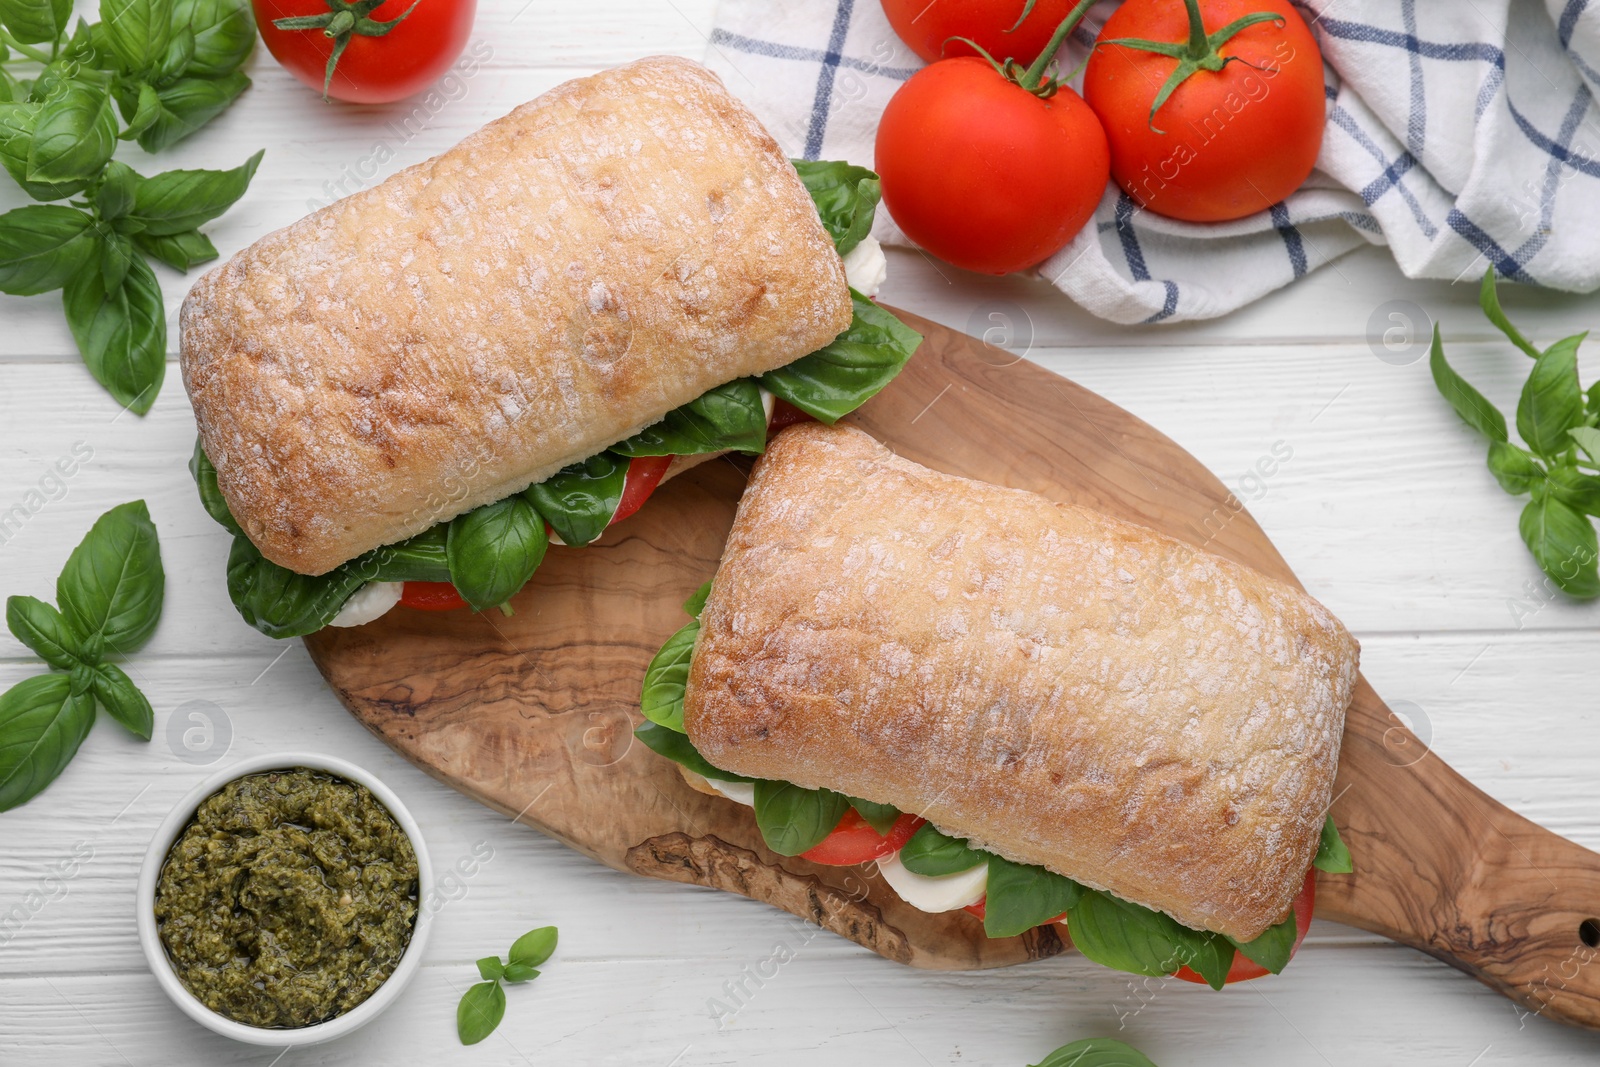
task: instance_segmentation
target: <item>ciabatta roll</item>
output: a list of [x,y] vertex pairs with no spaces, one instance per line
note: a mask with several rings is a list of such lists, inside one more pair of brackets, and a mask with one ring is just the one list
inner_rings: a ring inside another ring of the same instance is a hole
[[658,57],[564,84],[479,131],[451,150],[265,237],[195,284],[182,309],[181,367],[218,486],[234,518],[268,561],[311,575],[520,490],[639,431],[716,386],[783,366],[830,343],[853,318],[842,263],[806,189],[774,140],[713,74],[686,60]]
[[1334,778],[1345,714],[1357,672],[1358,644],[1324,607],[1294,588],[1150,530],[1025,492],[942,474],[901,458],[860,431],[805,424],[780,434],[754,469],[702,616],[684,697],[683,727],[703,758],[734,774],[826,788],[924,816],[941,830],[1015,862],[1039,866],[1168,914],[1184,924],[1249,941],[1286,915],[1317,848]]

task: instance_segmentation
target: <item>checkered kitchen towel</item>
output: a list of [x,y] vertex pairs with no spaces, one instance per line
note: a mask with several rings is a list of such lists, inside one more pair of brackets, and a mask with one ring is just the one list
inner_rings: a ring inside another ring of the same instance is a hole
[[[1388,244],[1405,275],[1418,278],[1471,279],[1491,263],[1504,278],[1577,292],[1600,288],[1600,122],[1590,90],[1600,91],[1600,3],[1576,0],[1306,0],[1301,8],[1327,59],[1327,129],[1317,169],[1304,188],[1270,210],[1234,223],[1196,226],[1145,213],[1113,186],[1077,239],[1038,271],[1091,313],[1122,324],[1208,318],[1236,309],[1365,243]],[[894,90],[923,64],[892,32],[877,0],[720,0],[706,61],[756,111],[792,155],[872,164],[876,121]],[[1065,49],[1064,70],[1077,66],[1114,3],[1095,7]],[[908,244],[882,211],[877,236],[886,243]]]

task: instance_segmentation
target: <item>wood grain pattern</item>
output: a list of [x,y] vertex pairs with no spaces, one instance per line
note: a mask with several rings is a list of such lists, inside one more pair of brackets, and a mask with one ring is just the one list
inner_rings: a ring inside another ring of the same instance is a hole
[[[993,967],[1054,955],[1064,947],[1052,930],[991,942],[968,916],[917,913],[860,870],[820,867],[767,852],[745,808],[689,790],[669,764],[630,742],[640,680],[651,653],[681,621],[679,602],[712,573],[744,479],[738,465],[719,461],[670,482],[642,513],[608,533],[599,550],[556,550],[516,602],[516,616],[395,612],[367,628],[324,631],[306,640],[313,658],[343,703],[368,727],[432,775],[617,869],[726,889],[776,904],[902,963],[937,968]],[[1357,875],[1321,877],[1318,914],[1408,943],[1465,970],[1538,1015],[1600,1028],[1600,972],[1579,925],[1600,910],[1600,857],[1513,814],[1462,779],[1410,735],[1365,682],[1351,707],[1333,812],[1355,857]],[[919,463],[1085,505],[1149,525],[1290,582],[1294,575],[1243,506],[1204,467],[1156,430],[1082,387],[959,333],[906,315],[928,338],[902,377],[849,420]]]

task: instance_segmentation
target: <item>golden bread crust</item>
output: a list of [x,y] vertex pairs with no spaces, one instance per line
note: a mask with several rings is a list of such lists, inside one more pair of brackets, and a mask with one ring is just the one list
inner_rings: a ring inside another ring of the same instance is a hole
[[1323,606],[1299,590],[1150,530],[1025,492],[935,472],[903,459],[860,431],[811,424],[783,431],[758,463],[740,507],[704,613],[686,690],[684,726],[705,759],[734,773],[833,789],[921,814],[940,828],[1014,861],[1038,865],[1168,914],[1187,925],[1249,940],[1284,917],[1314,855],[1331,791],[1358,659],[1358,644]]
[[634,433],[717,384],[782,366],[827,344],[850,323],[851,309],[842,265],[803,185],[774,140],[710,71],[683,59],[657,57],[563,84],[477,132],[451,150],[268,235],[198,281],[182,306],[181,367],[204,445],[231,511],[266,558],[301,573],[321,574],[348,559],[515,492]]

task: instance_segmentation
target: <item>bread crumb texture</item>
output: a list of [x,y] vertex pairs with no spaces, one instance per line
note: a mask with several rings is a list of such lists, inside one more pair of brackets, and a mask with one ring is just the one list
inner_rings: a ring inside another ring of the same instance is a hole
[[861,431],[804,424],[781,433],[758,464],[742,502],[704,613],[688,685],[684,723],[705,758],[734,773],[826,787],[921,814],[941,829],[1014,861],[1038,865],[1168,914],[1187,925],[1249,940],[1285,916],[1317,848],[1358,663],[1358,644],[1321,604],[1294,588],[1150,530],[1025,492],[940,473],[901,458]]
[[563,84],[480,130],[454,148],[261,239],[195,284],[181,313],[181,367],[204,444],[232,513],[268,559],[302,573],[319,574],[356,555],[515,492],[638,431],[718,384],[784,365],[827,344],[850,323],[850,304],[841,263],[808,194],[777,144],[711,72],[687,60],[657,57]]

